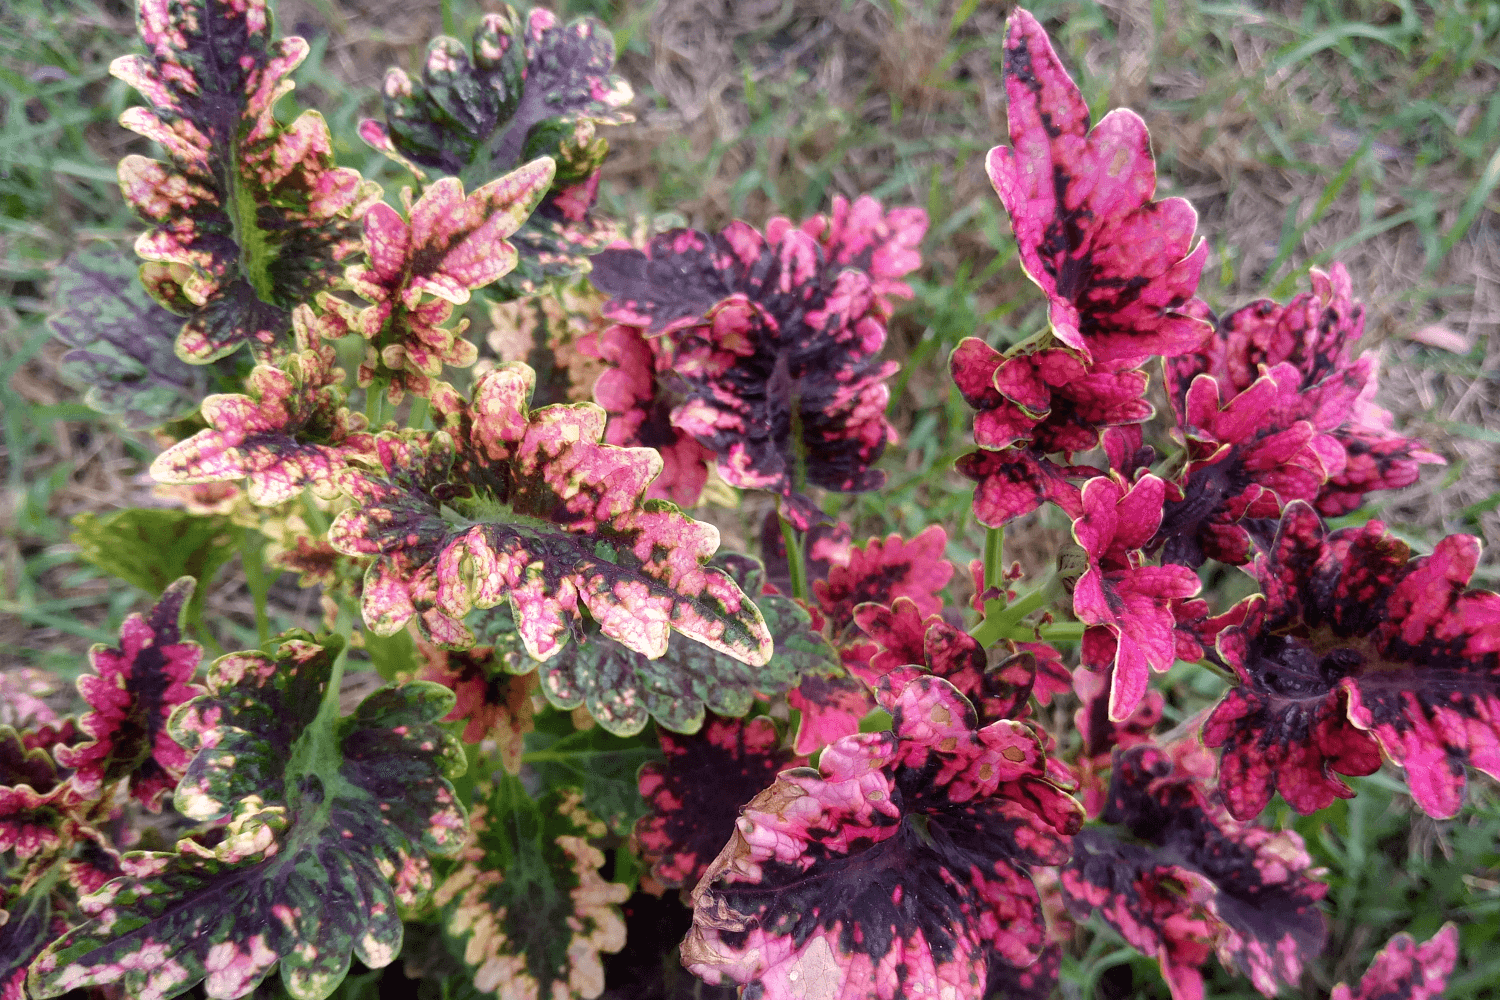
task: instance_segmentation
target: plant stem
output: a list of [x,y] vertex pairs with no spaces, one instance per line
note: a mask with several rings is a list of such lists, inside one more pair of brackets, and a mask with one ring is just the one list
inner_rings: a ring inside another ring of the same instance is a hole
[[809,593],[801,535],[784,517],[778,515],[782,535],[786,548],[794,599],[809,600]]
[[242,529],[240,550],[243,570],[254,605],[258,638],[260,643],[265,643],[271,634],[267,605],[267,601],[270,584],[262,557],[266,539],[257,530],[247,527]]
[[384,423],[384,406],[386,395],[386,381],[376,378],[366,389],[365,415],[372,431],[379,431]]
[[1047,605],[1053,599],[1054,579],[1050,579],[1021,597],[998,614],[986,617],[970,634],[983,646],[987,647],[1003,638],[1010,637],[1013,628],[1030,613]]
[[984,602],[984,618],[989,619],[1003,612],[1006,606],[1005,588],[1003,582],[1003,545],[1004,531],[1003,527],[987,528],[983,560],[985,590],[993,588],[998,591],[999,597]]

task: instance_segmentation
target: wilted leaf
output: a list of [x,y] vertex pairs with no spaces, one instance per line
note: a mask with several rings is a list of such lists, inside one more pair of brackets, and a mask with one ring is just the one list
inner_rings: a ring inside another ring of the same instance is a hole
[[588,840],[605,835],[607,826],[584,809],[576,791],[550,792],[539,801],[532,800],[518,779],[504,774],[472,809],[470,837],[459,856],[461,864],[440,886],[434,898],[443,909],[446,932],[462,943],[464,958],[472,970],[475,989],[504,996],[545,996],[560,1000],[597,997],[604,987],[601,953],[618,951],[625,944],[625,925],[617,906],[631,894],[627,886],[605,881],[598,872],[606,858]]
[[380,635],[394,632],[414,616],[432,642],[459,649],[473,644],[474,636],[461,622],[472,611],[508,602],[528,653],[540,661],[556,656],[582,620],[582,604],[605,635],[650,658],[665,655],[671,629],[742,661],[760,666],[770,658],[772,641],[761,614],[725,573],[705,565],[719,543],[717,529],[692,520],[671,504],[641,497],[661,465],[655,452],[601,445],[604,412],[589,404],[528,410],[534,375],[526,365],[511,362],[484,375],[475,385],[472,405],[444,384],[434,388],[433,413],[442,430],[435,433],[382,434],[377,442],[384,475],[347,470],[342,483],[356,505],[337,516],[329,540],[342,553],[376,557],[364,580],[363,613],[366,624]]
[[229,998],[247,995],[280,961],[283,985],[298,1000],[326,997],[344,977],[352,954],[372,968],[388,964],[401,949],[403,910],[423,903],[434,885],[428,853],[451,853],[461,847],[465,816],[448,780],[464,771],[463,749],[435,723],[453,705],[453,695],[439,686],[421,682],[381,689],[364,700],[350,717],[337,718],[337,690],[329,696],[337,646],[321,645],[304,633],[282,636],[275,656],[256,651],[221,657],[208,671],[209,694],[184,705],[171,717],[171,735],[196,753],[175,795],[177,811],[198,822],[228,821],[210,845],[184,838],[173,853],[132,852],[122,860],[126,873],[90,899],[91,918],[54,941],[31,968],[30,988],[37,997],[57,996],[79,986],[118,983],[133,997],[172,996],[205,979],[208,995]]
[[120,184],[126,200],[153,228],[138,239],[135,251],[148,262],[141,279],[164,306],[189,314],[176,341],[179,358],[202,365],[232,352],[248,340],[264,353],[277,344],[289,327],[289,311],[337,278],[340,262],[358,247],[357,219],[381,194],[355,170],[333,166],[331,137],[320,113],[309,110],[285,127],[276,121],[272,106],[294,86],[288,77],[310,50],[302,38],[272,39],[271,15],[264,0],[143,0],[138,11],[138,29],[149,54],[122,56],[111,63],[111,73],[141,93],[151,107],[133,107],[121,116],[121,124],[164,147],[167,163],[131,154],[119,163]]

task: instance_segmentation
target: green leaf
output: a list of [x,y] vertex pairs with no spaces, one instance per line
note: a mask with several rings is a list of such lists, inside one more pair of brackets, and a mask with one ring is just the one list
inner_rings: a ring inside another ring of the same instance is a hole
[[237,536],[227,518],[195,515],[184,511],[165,509],[129,509],[103,515],[84,513],[72,519],[75,530],[69,539],[78,546],[80,557],[101,570],[156,596],[180,577],[193,576],[197,585],[187,609],[187,621],[200,621],[205,597],[217,570],[237,552]]
[[602,727],[576,731],[567,713],[550,711],[538,715],[535,720],[536,730],[526,736],[527,752],[522,761],[533,769],[547,791],[570,788],[581,792],[583,804],[589,811],[603,819],[614,833],[626,835],[649,807],[638,791],[637,773],[644,763],[663,759],[651,731],[628,738],[613,735]]

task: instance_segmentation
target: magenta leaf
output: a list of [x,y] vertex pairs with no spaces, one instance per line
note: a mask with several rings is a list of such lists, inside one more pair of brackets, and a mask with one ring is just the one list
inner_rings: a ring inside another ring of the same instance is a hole
[[102,798],[105,785],[125,780],[131,796],[153,812],[159,811],[162,797],[175,788],[191,757],[170,735],[166,724],[176,707],[201,694],[203,689],[192,682],[203,652],[197,643],[183,640],[182,624],[196,581],[185,576],[169,586],[146,615],[130,614],[121,627],[119,648],[96,644],[88,653],[94,673],[78,678],[78,690],[91,708],[77,723],[87,740],[70,746],[59,746],[53,751],[59,763],[74,770],[70,780],[81,799]]
[[1445,991],[1458,956],[1458,927],[1449,921],[1427,941],[1419,945],[1411,935],[1404,933],[1396,934],[1378,954],[1360,981],[1357,991],[1353,991],[1344,983],[1336,984],[1329,1000],[1437,1000]]
[[188,818],[205,822],[228,821],[210,846],[187,837],[174,853],[132,852],[123,858],[124,874],[87,899],[88,918],[52,942],[32,966],[29,986],[35,997],[54,997],[77,987],[119,983],[131,997],[173,996],[204,980],[211,996],[234,998],[250,994],[278,962],[286,991],[299,1000],[325,997],[343,980],[353,954],[369,967],[384,967],[401,951],[403,911],[424,902],[434,886],[429,856],[460,849],[466,816],[449,780],[465,770],[462,747],[435,723],[454,705],[451,691],[425,681],[384,688],[367,697],[349,717],[337,718],[336,639],[315,641],[305,633],[287,633],[273,655],[257,651],[231,654],[216,661],[208,672],[208,694],[179,707],[169,723],[172,737],[195,753],[175,796],[176,809]]
[[606,857],[589,841],[603,837],[609,829],[583,807],[576,791],[551,792],[534,801],[517,778],[502,774],[491,788],[482,784],[470,820],[471,833],[459,855],[459,866],[443,881],[434,898],[443,911],[445,932],[472,972],[472,986],[480,992],[570,1000],[599,996],[604,984],[602,952],[617,952],[625,945],[625,924],[618,907],[631,895],[627,885],[608,882],[599,874]]
[[667,887],[694,886],[734,832],[741,808],[775,782],[777,774],[789,767],[806,765],[806,761],[781,748],[778,729],[770,718],[761,716],[748,720],[710,718],[700,732],[689,736],[659,734],[665,761],[644,764],[639,774],[639,790],[652,810],[635,824],[634,843],[653,876]]
[[846,562],[830,566],[826,580],[815,581],[813,589],[817,604],[829,621],[832,635],[838,637],[853,623],[855,607],[868,602],[889,606],[899,597],[910,598],[922,616],[936,614],[943,608],[940,593],[952,577],[955,568],[944,556],[948,535],[940,525],[931,525],[907,542],[894,532],[884,539],[869,538],[863,546],[853,546]]
[[177,355],[189,363],[204,364],[234,351],[247,340],[263,353],[278,343],[288,329],[290,309],[336,281],[343,260],[358,248],[358,218],[381,194],[355,170],[333,166],[332,139],[320,113],[309,110],[285,127],[276,121],[272,106],[294,86],[288,77],[310,50],[302,38],[273,39],[270,13],[264,0],[142,0],[138,14],[139,33],[149,55],[122,56],[111,64],[111,73],[139,91],[151,107],[126,110],[120,123],[164,147],[167,163],[132,155],[120,161],[119,176],[125,199],[153,228],[138,239],[135,251],[149,262],[141,271],[146,286],[166,307],[189,315],[177,338]]
[[472,52],[456,39],[441,35],[430,42],[418,82],[396,67],[388,70],[384,84],[385,124],[366,120],[359,130],[367,142],[425,178],[425,170],[479,184],[538,156],[551,156],[559,169],[537,211],[515,235],[521,262],[505,283],[511,293],[532,294],[547,280],[588,271],[587,255],[603,248],[616,236],[612,225],[591,215],[607,143],[596,127],[634,121],[623,109],[634,97],[628,81],[612,72],[616,52],[611,34],[594,18],[578,18],[564,25],[548,10],[536,7],[524,19],[507,5],[483,18],[474,34]]
[[[610,733],[627,737],[643,730],[649,715],[667,730],[694,734],[703,724],[706,709],[720,716],[739,717],[749,712],[758,693],[774,697],[796,686],[804,675],[828,676],[840,670],[838,654],[811,625],[811,615],[791,599],[768,593],[755,599],[774,644],[774,655],[766,664],[754,665],[676,633],[670,637],[664,656],[654,660],[604,635],[592,634],[583,642],[569,644],[540,667],[541,688],[552,705],[569,710],[581,706]],[[728,575],[744,594],[760,593],[763,571],[759,563],[747,556],[720,553],[708,565]]]
[[1146,566],[1139,551],[1154,536],[1161,522],[1165,483],[1149,473],[1127,487],[1115,479],[1104,477],[1089,480],[1082,492],[1082,514],[1074,521],[1073,536],[1088,556],[1088,568],[1075,584],[1073,599],[1075,615],[1089,627],[1082,649],[1085,666],[1113,669],[1109,718],[1117,722],[1127,718],[1145,693],[1151,672],[1167,672],[1176,658],[1177,635],[1172,601],[1196,596],[1201,586],[1198,576],[1188,567],[1174,565]]
[[73,349],[63,356],[59,367],[66,376],[88,386],[84,401],[98,412],[115,415],[122,425],[131,430],[149,429],[193,412],[207,391],[239,384],[234,364],[226,360],[207,367],[187,364],[176,356],[173,347],[183,320],[153,301],[137,279],[137,260],[109,244],[94,242],[81,247],[60,264],[54,272],[57,279],[49,325],[55,335]]
[[1005,46],[1005,79],[1011,147],[994,147],[986,163],[991,182],[1010,216],[1025,270],[1047,295],[1052,335],[1063,345],[1096,362],[1136,362],[1152,355],[1173,356],[1193,349],[1210,330],[1188,310],[1207,256],[1206,243],[1191,247],[1197,214],[1185,199],[1151,200],[1157,183],[1146,124],[1132,111],[1117,108],[1092,127],[1084,98],[1059,61],[1038,21],[1020,8],[1011,16]]
[[861,722],[876,705],[869,687],[843,668],[827,674],[811,673],[804,677],[799,685],[787,692],[789,706],[802,714],[793,750],[800,755],[810,755],[843,737],[857,733]]
[[1379,521],[1330,533],[1310,505],[1300,501],[1288,505],[1268,551],[1252,567],[1265,595],[1247,598],[1244,621],[1220,633],[1218,650],[1240,679],[1204,724],[1204,743],[1224,748],[1219,779],[1229,809],[1238,819],[1256,816],[1277,789],[1297,811],[1308,814],[1352,793],[1333,773],[1363,775],[1379,768],[1382,751],[1405,769],[1412,797],[1427,814],[1444,819],[1455,814],[1464,800],[1467,764],[1494,776],[1500,772],[1500,655],[1494,637],[1500,629],[1500,595],[1466,588],[1478,561],[1478,540],[1460,534],[1442,539],[1429,556],[1417,557]]
[[374,445],[364,416],[344,407],[343,370],[336,367],[334,348],[321,344],[312,308],[302,305],[292,312],[298,350],[287,354],[278,364],[257,364],[246,381],[247,394],[211,395],[202,401],[202,417],[209,427],[167,449],[152,462],[151,475],[161,483],[190,484],[247,480],[249,500],[261,506],[275,506],[292,499],[308,487],[328,499],[336,494],[336,475],[352,457],[369,455]]
[[[910,207],[886,210],[872,195],[862,195],[852,203],[840,195],[834,195],[830,214],[813,216],[795,225],[818,242],[829,266],[856,269],[869,275],[877,304],[888,319],[892,311],[894,298],[911,298],[911,287],[900,279],[921,266],[920,244],[929,224],[925,210]],[[782,231],[794,225],[791,220],[778,217],[768,221],[767,234],[774,242]]]
[[974,513],[977,520],[990,527],[999,527],[1016,518],[1035,511],[1045,502],[1053,502],[1072,518],[1081,512],[1080,489],[1069,480],[1081,476],[1091,477],[1099,474],[1097,468],[1060,466],[1028,448],[1008,448],[1000,450],[981,450],[967,454],[958,459],[955,466],[959,473],[977,484],[974,496]]
[[1061,873],[1063,896],[1075,918],[1082,920],[1094,909],[1136,949],[1158,959],[1175,1000],[1202,1000],[1201,964],[1214,948],[1225,966],[1248,976],[1260,993],[1274,998],[1281,983],[1298,984],[1305,963],[1322,952],[1327,935],[1326,920],[1317,905],[1326,893],[1297,834],[1237,823],[1217,810],[1193,778],[1175,769],[1167,754],[1149,745],[1117,753],[1104,822],[1117,825],[1128,840],[1105,828],[1092,828],[1074,837],[1074,856]]
[[355,332],[367,341],[366,358],[358,373],[360,385],[387,384],[393,401],[400,401],[405,391],[427,396],[432,379],[442,375],[444,365],[465,368],[477,361],[477,347],[464,337],[467,320],[447,328],[454,307],[469,302],[471,290],[490,284],[513,269],[518,259],[514,245],[508,241],[539,201],[554,176],[555,162],[542,156],[468,192],[459,178],[444,178],[432,183],[414,203],[411,189],[402,189],[403,213],[382,202],[371,207],[364,217],[364,264],[349,267],[345,276],[349,288],[370,304],[361,307],[327,294],[319,300],[331,313],[324,322],[333,337]]
[[776,227],[767,236],[739,221],[717,235],[678,229],[653,237],[646,250],[610,249],[595,257],[591,281],[612,297],[604,313],[618,322],[668,336],[670,367],[686,383],[686,398],[672,413],[672,422],[717,454],[719,475],[730,485],[769,490],[784,497],[786,514],[801,531],[823,518],[821,510],[801,492],[805,483],[844,493],[878,489],[885,474],[873,468],[894,432],[884,415],[890,389],[883,382],[898,366],[875,358],[885,341],[885,312],[869,274],[829,263],[820,245],[802,229]]
[[[820,768],[787,770],[743,809],[735,831],[694,892],[694,927],[682,947],[684,964],[712,984],[730,980],[765,998],[796,997],[807,981],[848,1000],[909,995],[917,986],[942,984],[954,997],[980,999],[995,964],[1028,967],[1042,950],[1044,929],[1029,866],[1062,863],[1082,817],[1076,804],[1045,779],[1045,761],[1036,735],[1021,722],[1001,721],[978,729],[973,708],[948,682],[923,676],[909,683],[895,706],[892,731],[846,737],[823,751]],[[1050,824],[1036,808],[1039,800],[1064,821]]]
[[432,401],[439,432],[384,433],[377,440],[381,472],[346,470],[341,483],[356,505],[337,516],[329,540],[340,553],[375,557],[364,579],[364,622],[379,635],[391,635],[414,617],[431,642],[462,649],[476,642],[463,620],[471,611],[508,603],[528,654],[542,661],[557,655],[574,632],[581,636],[585,608],[604,635],[651,659],[666,655],[671,629],[742,662],[762,666],[769,660],[773,642],[760,612],[725,572],[705,565],[718,546],[718,529],[690,519],[671,503],[642,497],[661,464],[656,452],[601,445],[604,412],[591,404],[528,409],[535,376],[524,364],[510,362],[479,378],[471,404],[443,383],[434,386]]
[[[69,817],[70,808],[79,803],[74,787],[59,775],[53,759],[44,747],[34,745],[28,734],[18,734],[11,726],[0,727],[0,865],[8,867],[33,858],[44,858],[59,850],[73,835],[75,825]],[[5,882],[0,870],[0,886]]]

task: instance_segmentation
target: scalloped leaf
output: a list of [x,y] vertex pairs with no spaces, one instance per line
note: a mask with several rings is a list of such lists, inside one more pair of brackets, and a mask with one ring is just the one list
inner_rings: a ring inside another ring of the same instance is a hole
[[694,890],[694,928],[682,946],[684,964],[712,984],[730,980],[768,1000],[801,996],[809,982],[829,996],[885,1000],[939,982],[954,997],[981,1000],[993,963],[1025,967],[1039,956],[1045,930],[1029,866],[1062,863],[1083,817],[1078,805],[1045,778],[1045,761],[1037,736],[1021,722],[1001,721],[978,730],[972,706],[945,680],[921,676],[907,685],[894,709],[892,731],[846,737],[823,751],[819,769],[788,770],[745,807],[731,839]]
[[159,812],[161,799],[175,787],[190,761],[190,754],[169,735],[166,723],[177,706],[204,693],[192,680],[203,654],[198,643],[182,640],[182,624],[196,583],[192,577],[182,577],[166,588],[147,615],[130,614],[120,628],[120,647],[110,648],[101,643],[90,648],[89,659],[95,673],[78,678],[78,690],[91,708],[77,723],[87,738],[84,742],[54,748],[57,762],[75,770],[69,779],[82,798],[100,798],[105,785],[125,780],[131,796],[153,812]]
[[133,256],[112,245],[96,241],[77,249],[56,268],[53,310],[46,321],[56,337],[73,348],[62,357],[59,367],[64,376],[88,386],[83,400],[96,411],[114,416],[129,430],[148,430],[192,413],[206,392],[239,384],[234,364],[225,361],[209,366],[190,366],[177,357],[172,346],[184,321],[152,300],[137,278],[138,263]]
[[1116,754],[1104,822],[1118,825],[1130,841],[1105,828],[1090,829],[1076,836],[1074,857],[1061,872],[1062,895],[1073,915],[1082,921],[1095,909],[1139,952],[1158,958],[1175,1000],[1202,998],[1200,966],[1214,947],[1225,967],[1249,976],[1256,989],[1272,998],[1282,983],[1299,983],[1305,963],[1321,953],[1327,937],[1326,919],[1316,904],[1327,893],[1297,833],[1237,823],[1211,804],[1207,794],[1191,775],[1175,768],[1167,754],[1153,746],[1139,746]]
[[732,486],[770,490],[783,498],[783,509],[800,531],[825,517],[799,489],[804,482],[842,493],[878,489],[886,475],[872,467],[895,433],[884,415],[890,389],[883,383],[899,366],[876,359],[884,343],[886,314],[868,273],[830,265],[817,241],[799,228],[768,228],[769,237],[738,220],[716,235],[679,228],[653,237],[645,251],[612,248],[594,257],[593,284],[612,296],[604,315],[621,323],[670,336],[670,368],[688,384],[687,399],[672,412],[672,422],[717,455],[719,475]]
[[1353,991],[1344,983],[1335,984],[1329,1000],[1436,1000],[1444,993],[1458,957],[1458,927],[1449,921],[1429,940],[1419,945],[1411,935],[1404,933],[1397,934],[1381,949],[1360,981],[1357,991]]
[[989,152],[985,168],[1012,221],[1023,267],[1048,296],[1051,332],[1059,343],[1097,362],[1136,362],[1154,355],[1170,357],[1192,350],[1208,335],[1211,328],[1190,309],[1207,255],[1207,243],[1191,246],[1198,215],[1182,197],[1152,201],[1157,179],[1146,125],[1139,115],[1126,109],[1113,110],[1091,129],[1088,106],[1056,55],[1042,27],[1030,13],[1018,8],[1010,17],[1005,45],[1004,74],[1011,148],[997,146]]
[[747,720],[710,718],[702,730],[691,736],[659,735],[665,761],[644,764],[639,775],[639,792],[650,805],[650,813],[637,821],[632,841],[654,878],[667,887],[694,886],[731,836],[742,807],[775,782],[777,774],[786,768],[806,765],[806,761],[781,747],[781,736],[775,723],[766,716]]
[[532,294],[547,280],[588,272],[587,255],[605,247],[616,235],[613,225],[592,215],[600,169],[609,145],[596,127],[634,121],[622,108],[634,98],[630,84],[612,71],[616,54],[612,37],[599,20],[587,16],[562,25],[550,11],[535,7],[524,20],[506,4],[498,12],[486,14],[474,33],[472,51],[457,39],[441,35],[430,42],[419,82],[398,68],[388,70],[383,89],[386,123],[366,120],[359,130],[366,142],[425,178],[427,170],[478,184],[540,154],[553,157],[559,170],[538,210],[515,235],[521,263],[506,283],[508,293]]
[[1298,812],[1309,813],[1354,793],[1334,774],[1368,774],[1379,768],[1382,752],[1405,769],[1412,798],[1429,816],[1451,818],[1464,803],[1467,764],[1495,777],[1500,770],[1500,594],[1467,588],[1479,558],[1479,540],[1459,534],[1442,539],[1428,556],[1417,557],[1379,521],[1330,533],[1310,505],[1298,500],[1288,505],[1268,549],[1252,565],[1264,594],[1245,599],[1243,622],[1219,633],[1219,653],[1240,678],[1204,723],[1204,744],[1223,748],[1219,781],[1230,812],[1241,819],[1257,815],[1277,789]]
[[[590,636],[583,642],[569,645],[540,667],[541,689],[551,703],[564,710],[583,706],[607,731],[624,736],[640,732],[650,717],[667,730],[684,733],[698,732],[707,710],[722,716],[741,717],[751,709],[757,694],[776,696],[797,685],[804,673],[827,673],[838,669],[839,655],[811,625],[811,616],[792,599],[763,593],[756,601],[774,643],[774,653],[766,665],[752,665],[677,634],[670,636],[665,656],[652,660],[604,636]],[[759,594],[764,573],[759,562],[745,555],[720,553],[708,564],[732,576],[742,592]]]
[[170,721],[172,737],[196,753],[174,797],[177,810],[192,820],[228,823],[208,841],[179,840],[176,853],[134,852],[123,857],[125,874],[89,899],[91,918],[55,940],[31,967],[30,989],[36,997],[56,996],[80,986],[118,983],[133,997],[172,996],[205,979],[209,996],[232,998],[250,994],[279,961],[284,988],[297,1000],[322,1000],[343,980],[353,954],[370,967],[386,966],[401,949],[401,913],[424,902],[434,885],[428,854],[454,853],[461,845],[466,815],[449,781],[465,769],[463,748],[435,722],[453,706],[453,693],[425,681],[383,688],[366,698],[349,717],[337,718],[338,641],[290,632],[280,638],[275,655],[254,651],[222,656],[208,671],[208,694],[179,707]]
[[69,541],[78,547],[80,558],[152,595],[160,594],[184,575],[192,577],[197,584],[185,610],[189,621],[201,617],[204,598],[218,570],[236,554],[235,529],[226,517],[200,516],[181,510],[142,508],[97,515],[88,512],[75,517]]
[[606,834],[607,826],[584,809],[576,791],[552,792],[535,802],[516,778],[502,774],[492,789],[486,789],[471,811],[470,836],[459,855],[460,866],[439,886],[434,900],[442,907],[445,931],[459,944],[478,992],[513,996],[515,991],[562,1000],[597,997],[605,985],[601,953],[618,951],[625,945],[625,924],[617,906],[631,895],[628,886],[605,881],[599,871],[606,858],[589,840]]
[[931,525],[907,542],[894,532],[884,539],[869,538],[863,546],[853,546],[846,563],[831,565],[826,579],[811,584],[818,606],[828,618],[833,636],[838,637],[854,622],[856,606],[870,602],[889,606],[900,596],[912,600],[923,617],[939,613],[943,604],[940,593],[955,573],[953,564],[944,558],[947,542],[947,533],[940,525]]
[[641,498],[661,465],[656,452],[600,444],[605,414],[593,404],[528,409],[535,374],[524,364],[510,362],[479,378],[470,404],[445,385],[434,390],[433,410],[444,430],[431,434],[381,435],[377,442],[384,476],[348,469],[341,483],[356,505],[338,516],[330,530],[330,543],[344,554],[375,556],[364,583],[363,616],[377,634],[391,634],[415,616],[425,635],[440,645],[464,649],[476,640],[462,622],[470,612],[508,602],[528,654],[541,661],[556,656],[581,624],[584,606],[604,635],[651,659],[666,655],[671,629],[729,656],[758,667],[769,661],[773,641],[760,612],[725,572],[705,565],[718,545],[718,530],[689,518],[668,502]]
[[122,159],[118,172],[125,199],[153,229],[139,237],[135,251],[149,262],[142,270],[143,282],[165,306],[190,313],[177,338],[177,356],[192,364],[205,364],[234,351],[248,340],[262,353],[276,345],[289,328],[290,310],[336,280],[342,260],[358,248],[358,216],[380,197],[380,189],[352,169],[334,167],[331,136],[321,115],[309,110],[285,127],[276,122],[272,106],[294,86],[288,76],[310,50],[301,37],[274,39],[266,0],[141,0],[136,24],[149,54],[122,56],[111,63],[111,73],[141,93],[151,107],[132,108],[121,115],[121,124],[164,147],[167,163],[133,155]]

